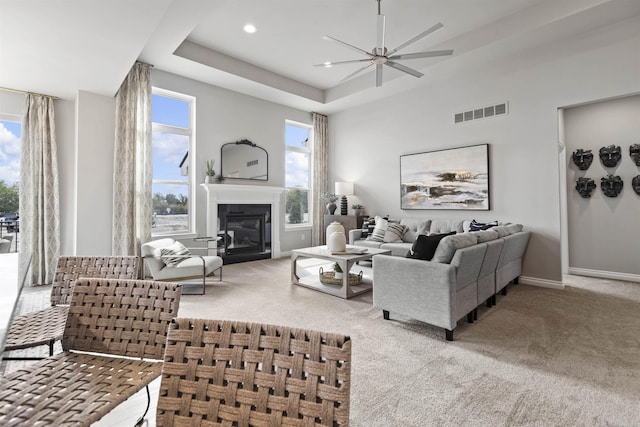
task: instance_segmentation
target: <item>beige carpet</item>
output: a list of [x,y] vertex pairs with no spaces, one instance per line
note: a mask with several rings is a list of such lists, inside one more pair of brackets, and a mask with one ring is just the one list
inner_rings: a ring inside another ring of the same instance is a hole
[[640,284],[602,284],[614,296],[574,287],[556,290],[521,285],[510,286],[507,297],[498,296],[498,304],[490,309],[480,308],[478,321],[471,325],[462,320],[455,332],[455,342],[445,342],[443,330],[392,314],[390,321],[383,321],[381,311],[373,307],[371,292],[347,301],[290,284],[290,260],[280,259],[225,266],[225,284],[209,285],[206,296],[186,296],[181,303],[180,316],[233,319],[292,325],[347,334],[353,339],[353,359],[351,421],[354,426],[500,425],[640,425]]
[[[353,339],[351,426],[569,426],[640,425],[640,284],[587,280],[571,276],[566,290],[554,290],[523,285],[509,286],[508,296],[498,296],[497,306],[490,309],[481,306],[478,319],[473,325],[460,320],[453,342],[445,342],[443,330],[404,318],[392,312],[390,321],[383,320],[381,311],[372,306],[372,293],[344,300],[290,284],[290,260],[285,258],[224,266],[224,282],[210,282],[205,296],[183,296],[179,316],[230,319],[291,325],[346,334]],[[128,412],[124,405],[112,412]]]

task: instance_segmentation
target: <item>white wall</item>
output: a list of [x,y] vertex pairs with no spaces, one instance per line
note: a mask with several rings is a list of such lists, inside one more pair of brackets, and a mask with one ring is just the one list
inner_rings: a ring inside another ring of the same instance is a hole
[[77,254],[86,255],[98,255],[111,254],[112,223],[113,205],[112,199],[113,185],[113,170],[115,123],[115,98],[98,95],[81,90],[77,95],[76,110],[76,161],[74,167],[78,179],[75,184],[77,203],[75,207],[76,221],[75,249]]
[[[640,174],[640,167],[636,166],[629,154],[629,145],[640,143],[640,95],[564,109],[565,137],[567,148],[567,181],[569,272],[591,275],[609,276],[615,278],[640,281],[640,265],[635,255],[640,251],[640,228],[637,221],[640,216],[640,197],[632,190],[631,179]],[[609,198],[602,193],[600,179],[610,173],[621,177],[624,184],[621,194],[615,198]],[[622,147],[622,159],[615,168],[604,167],[598,156],[600,147],[614,145]],[[594,159],[587,171],[582,171],[572,162],[572,153],[580,148],[593,151]],[[592,178],[597,186],[589,198],[582,198],[574,187],[578,177]]]
[[[557,287],[561,285],[560,200],[558,162],[558,107],[640,91],[640,40],[638,19],[559,43],[520,53],[518,57],[467,68],[463,57],[445,64],[433,81],[410,92],[331,116],[329,120],[331,181],[355,181],[358,198],[362,200],[368,214],[389,214],[393,217],[449,218],[510,221],[522,224],[533,233],[524,262],[525,281]],[[399,184],[399,155],[471,145],[490,143],[490,175],[491,211],[402,211],[400,207]],[[509,115],[454,125],[453,113],[500,102],[509,101]]]
[[[199,235],[206,234],[206,193],[198,184],[204,182],[206,159],[215,159],[216,174],[220,174],[220,149],[223,144],[247,138],[268,152],[268,181],[255,181],[228,179],[224,182],[231,184],[248,184],[284,187],[284,139],[285,119],[307,124],[312,124],[311,113],[283,106],[158,70],[152,70],[152,85],[161,88],[189,95],[196,97],[196,148],[195,152],[196,164],[195,176],[196,190],[196,228]],[[310,245],[310,230],[285,230],[283,225],[280,232],[281,242],[281,250],[285,252],[297,247]],[[279,210],[284,213],[284,203]]]

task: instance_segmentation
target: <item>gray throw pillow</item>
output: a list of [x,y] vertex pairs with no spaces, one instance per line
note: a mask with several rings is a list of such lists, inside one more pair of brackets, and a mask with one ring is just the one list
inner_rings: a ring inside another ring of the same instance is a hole
[[463,233],[449,236],[442,239],[439,243],[435,253],[431,261],[433,262],[446,263],[450,263],[454,255],[456,250],[471,246],[477,244],[477,233]]

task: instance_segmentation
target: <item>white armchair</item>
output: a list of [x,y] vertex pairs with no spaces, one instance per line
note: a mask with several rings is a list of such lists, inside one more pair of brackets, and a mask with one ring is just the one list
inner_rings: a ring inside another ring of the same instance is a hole
[[[141,246],[141,255],[145,264],[154,280],[159,281],[168,281],[179,282],[184,280],[202,278],[202,290],[201,294],[205,294],[206,277],[218,270],[222,281],[222,271],[223,261],[221,257],[208,255],[199,255],[191,254],[189,250],[180,243],[171,238],[163,238],[145,243]],[[185,290],[183,286],[183,295]]]

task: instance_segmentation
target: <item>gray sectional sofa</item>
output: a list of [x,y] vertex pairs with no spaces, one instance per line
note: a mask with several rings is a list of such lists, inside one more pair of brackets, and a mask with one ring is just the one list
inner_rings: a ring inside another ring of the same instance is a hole
[[[495,295],[501,291],[506,294],[506,285],[512,281],[517,282],[522,270],[522,261],[530,236],[530,231],[524,231],[519,224],[500,225],[483,231],[468,232],[468,221],[456,221],[404,219],[399,222],[407,227],[401,242],[378,242],[362,239],[360,230],[350,230],[349,239],[351,245],[386,248],[392,250],[392,256],[380,255],[373,256],[373,298],[374,306],[381,308],[385,319],[389,319],[390,313],[397,313],[445,329],[447,340],[452,340],[456,323],[466,315],[468,321],[472,322],[478,306],[485,302],[489,307],[495,304]],[[457,234],[442,238],[430,262],[405,257],[419,234],[438,234],[456,230]]]

